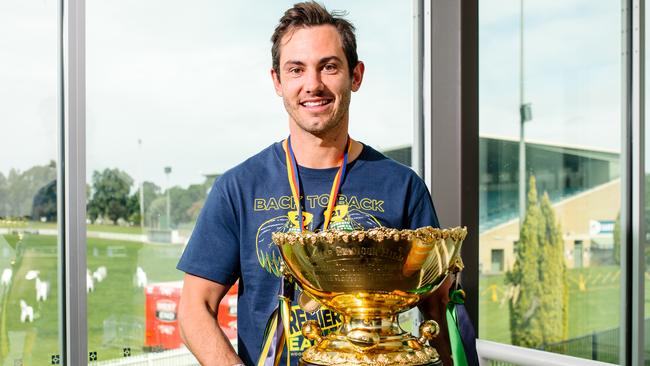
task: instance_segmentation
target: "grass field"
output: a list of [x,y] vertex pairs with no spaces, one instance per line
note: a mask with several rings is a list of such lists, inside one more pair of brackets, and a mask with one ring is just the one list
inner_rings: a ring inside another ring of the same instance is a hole
[[[136,266],[140,266],[147,272],[149,283],[181,279],[182,274],[174,268],[182,250],[182,246],[149,244],[88,238],[87,266],[92,272],[100,266],[107,266],[108,276],[102,283],[95,283],[95,290],[88,294],[88,323],[89,351],[96,352],[99,360],[123,357],[123,348],[130,348],[133,355],[141,353],[144,340],[144,293],[142,288],[136,287],[134,279]],[[49,365],[53,354],[58,354],[57,263],[56,237],[50,236],[25,234],[16,254],[11,245],[19,240],[15,235],[0,236],[0,270],[10,267],[12,259],[19,258],[14,267],[14,280],[9,287],[0,285],[0,365],[13,365],[16,359],[22,358],[23,365]],[[575,337],[615,327],[619,325],[620,301],[620,271],[617,266],[569,269],[568,278],[570,288],[569,307],[569,337]],[[481,276],[480,283],[480,307],[479,334],[481,338],[510,344],[509,311],[505,295],[507,290],[503,275]],[[35,280],[25,280],[25,274],[32,269],[40,270],[40,279],[49,282],[51,290],[46,301],[37,303],[35,299]],[[33,323],[20,323],[20,299],[26,301],[35,308],[35,319]]]
[[[568,270],[569,296],[569,338],[580,336],[618,327],[620,323],[620,268],[615,266],[595,267]],[[479,333],[481,338],[501,342],[510,343],[509,318],[509,309],[505,298],[507,287],[504,283],[504,275],[494,275],[492,276],[482,276],[480,280]],[[648,279],[646,285],[646,294],[649,294],[650,286]],[[650,310],[646,299],[646,313]],[[646,280],[650,276],[646,274]]]
[[[88,294],[88,323],[89,351],[96,352],[100,360],[123,357],[123,348],[130,348],[133,354],[141,353],[144,339],[144,290],[135,286],[134,276],[136,267],[141,266],[147,274],[150,283],[182,279],[182,274],[174,268],[182,250],[182,246],[147,244],[88,238],[87,266],[92,272],[102,265],[107,268],[108,277],[101,283],[95,282],[94,291]],[[14,365],[14,360],[22,358],[23,365],[51,365],[51,356],[58,353],[57,260],[56,238],[52,236],[34,235],[25,235],[18,248],[18,261],[14,266],[13,282],[10,287],[0,286],[0,361],[0,365]],[[36,303],[35,280],[25,280],[27,270],[40,270],[40,279],[51,283],[47,301]],[[8,243],[18,239],[11,236],[0,237],[0,270],[9,267],[15,253]],[[34,308],[34,323],[20,323],[20,302],[22,298]]]

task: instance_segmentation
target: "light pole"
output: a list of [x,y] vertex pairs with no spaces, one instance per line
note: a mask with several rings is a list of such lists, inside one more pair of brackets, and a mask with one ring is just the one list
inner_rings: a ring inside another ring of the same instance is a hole
[[518,187],[519,199],[519,208],[520,230],[523,225],[526,211],[526,162],[525,139],[525,122],[532,120],[532,109],[530,103],[525,103],[524,88],[524,0],[520,0],[520,101],[519,105],[520,123],[519,154],[519,183]]
[[140,226],[143,234],[144,232],[144,204],[143,181],[143,175],[142,152],[142,140],[138,138],[139,158],[140,181],[140,190],[139,194],[140,208]]
[[170,194],[169,179],[169,175],[173,169],[169,166],[168,166],[164,168],[164,171],[166,175],[166,183],[167,187],[166,191],[166,196],[167,200],[166,205],[166,214],[167,222],[166,220],[167,229],[171,229],[170,222]]

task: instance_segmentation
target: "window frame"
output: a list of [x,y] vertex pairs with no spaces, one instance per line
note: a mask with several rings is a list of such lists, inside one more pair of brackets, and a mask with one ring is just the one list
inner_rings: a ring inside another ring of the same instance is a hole
[[85,92],[85,0],[61,0],[60,29],[60,62],[61,68],[60,89],[61,93],[59,141],[58,190],[59,254],[59,270],[60,288],[59,295],[60,331],[60,349],[64,365],[84,365],[88,363],[87,338],[86,253],[86,181],[86,144],[85,127],[86,123]]
[[645,360],[644,343],[644,327],[636,325],[644,323],[645,291],[645,230],[644,226],[645,206],[645,131],[644,108],[645,48],[644,44],[645,22],[645,0],[622,0],[622,30],[621,34],[622,56],[622,78],[625,83],[621,94],[623,108],[622,115],[621,153],[623,160],[621,166],[622,189],[621,196],[621,292],[621,312],[620,351],[619,361],[624,365],[644,365]]
[[[478,67],[478,0],[459,2],[445,1],[425,2],[424,101],[424,177],[430,189],[443,226],[464,225],[468,226],[468,236],[463,245],[463,256],[466,267],[463,272],[463,284],[468,296],[467,307],[478,334],[478,285],[479,279],[478,256]],[[645,288],[644,219],[644,163],[645,149],[644,120],[645,2],[641,0],[621,0],[622,13],[622,79],[625,84],[622,93],[622,150],[621,242],[627,244],[621,246],[621,313],[620,364],[640,366],[644,364],[644,328],[635,325],[644,321]],[[492,360],[532,365],[547,365],[552,361],[559,365],[587,364],[602,365],[606,363],[560,355],[482,340],[477,333],[479,353],[485,355],[484,361]],[[435,159],[443,155],[446,160]]]

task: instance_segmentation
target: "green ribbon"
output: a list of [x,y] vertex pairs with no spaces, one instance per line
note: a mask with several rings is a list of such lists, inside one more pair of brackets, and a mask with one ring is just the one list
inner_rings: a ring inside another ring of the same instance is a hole
[[451,349],[451,354],[454,366],[468,366],[468,363],[462,339],[459,331],[455,304],[464,304],[464,292],[461,290],[453,290],[450,295],[450,300],[447,306],[446,313],[446,317]]

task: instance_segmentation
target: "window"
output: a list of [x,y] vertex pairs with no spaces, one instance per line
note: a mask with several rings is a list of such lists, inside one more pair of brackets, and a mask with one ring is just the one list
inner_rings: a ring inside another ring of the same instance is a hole
[[59,337],[58,331],[61,323],[57,298],[60,292],[58,272],[59,253],[57,213],[57,171],[59,164],[57,149],[61,93],[59,82],[59,53],[57,45],[59,1],[10,1],[0,3],[0,47],[3,51],[0,60],[0,120],[1,131],[0,158],[0,359],[11,365],[54,364],[60,360]]
[[[223,172],[288,134],[286,113],[281,100],[275,95],[270,75],[270,36],[283,11],[294,3],[258,1],[244,3],[219,1],[182,4],[173,1],[105,2],[90,0],[86,4],[87,58],[87,181],[89,189],[88,214],[88,281],[94,285],[88,291],[88,350],[96,353],[99,360],[121,358],[127,348],[133,357],[143,352],[173,350],[181,345],[175,314],[182,275],[175,267],[211,185]],[[367,66],[361,90],[353,95],[351,106],[351,136],[382,151],[406,164],[410,163],[414,119],[413,102],[412,7],[396,1],[364,2],[329,1],[327,9],[346,9],[357,30],[358,54]],[[236,307],[231,303],[236,297],[236,290],[222,304],[219,322],[233,343],[237,340],[233,317]],[[378,109],[377,100],[387,101]]]
[[491,268],[493,273],[499,273],[503,271],[504,265],[504,250],[502,249],[492,249],[491,252]]
[[[623,81],[621,77],[620,4],[606,1],[584,1],[553,3],[526,0],[509,2],[507,7],[501,1],[479,1],[479,74],[480,228],[479,331],[481,338],[580,357],[615,363],[619,362],[620,292],[620,264],[613,230],[621,208],[621,96]],[[514,242],[515,246],[506,246],[502,256],[505,273],[495,275],[495,249]]]

